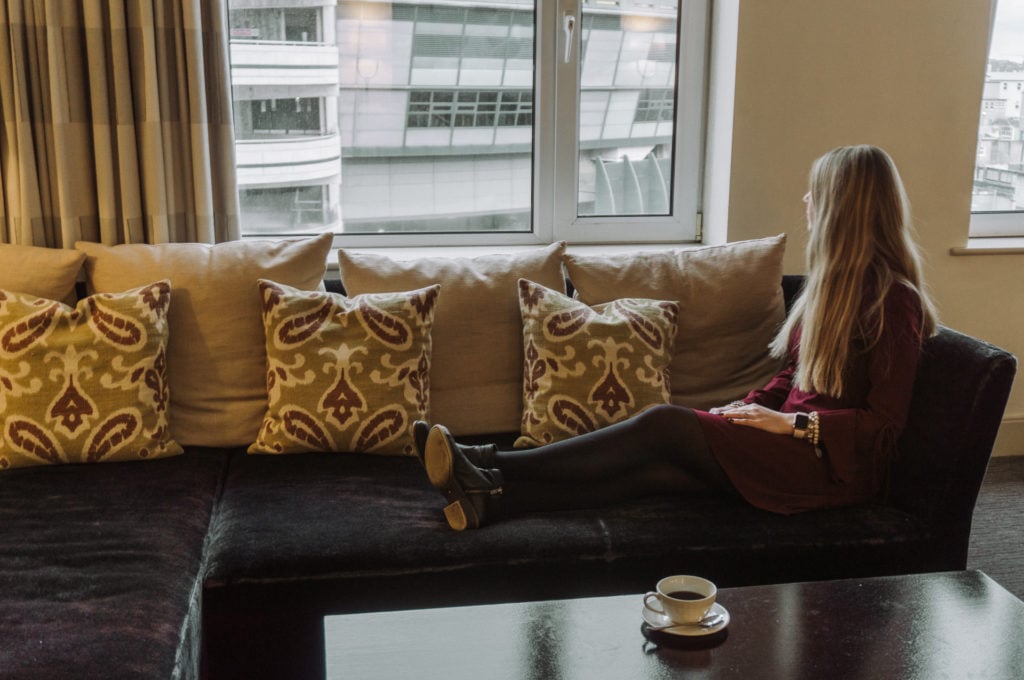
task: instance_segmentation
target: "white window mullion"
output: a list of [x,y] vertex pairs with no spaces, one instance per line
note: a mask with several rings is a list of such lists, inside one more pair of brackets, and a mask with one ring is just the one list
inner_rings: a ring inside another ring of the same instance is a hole
[[539,243],[546,243],[556,239],[552,229],[558,189],[556,185],[560,173],[556,137],[557,115],[556,87],[560,62],[559,48],[564,40],[561,28],[561,8],[556,0],[537,0],[535,34],[534,142],[533,197],[533,229]]
[[709,16],[708,5],[711,0],[681,1],[678,52],[678,68],[676,108],[676,139],[674,187],[677,208],[674,216],[686,239],[697,240],[701,238],[700,228],[703,179],[706,106],[706,81]]
[[[553,36],[556,52],[550,62],[554,62],[555,107],[552,126],[553,142],[549,147],[553,156],[550,162],[555,174],[553,183],[549,184],[553,193],[552,199],[551,224],[555,239],[571,238],[564,227],[575,220],[578,179],[578,140],[580,65],[581,38],[583,30],[581,18],[580,0],[562,0],[550,4],[557,6],[557,15],[551,25],[558,27],[557,35]],[[566,30],[566,22],[569,18],[575,23],[570,35]]]

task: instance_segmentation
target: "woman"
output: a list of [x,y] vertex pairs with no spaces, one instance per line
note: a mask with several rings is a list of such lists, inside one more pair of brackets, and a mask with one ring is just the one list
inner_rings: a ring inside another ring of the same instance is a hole
[[882,490],[906,420],[921,341],[935,331],[936,315],[923,285],[919,253],[912,239],[909,209],[901,179],[888,153],[871,145],[835,148],[813,163],[806,201],[809,234],[806,285],[771,346],[772,354],[788,363],[767,385],[736,402],[707,412],[660,404],[608,428],[530,450],[498,451],[494,446],[470,447],[457,444],[443,426],[415,425],[417,445],[430,481],[449,501],[444,513],[452,529],[476,528],[504,513],[598,506],[649,494],[706,492],[737,494],[758,508],[785,514],[867,501]]

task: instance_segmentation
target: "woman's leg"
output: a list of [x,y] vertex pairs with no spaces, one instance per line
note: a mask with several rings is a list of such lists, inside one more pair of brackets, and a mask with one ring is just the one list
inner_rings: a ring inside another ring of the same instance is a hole
[[697,479],[713,484],[727,479],[708,449],[698,418],[690,409],[669,405],[660,405],[648,409],[633,417],[602,429],[532,449],[496,452],[493,465],[501,470],[507,479],[559,480],[608,479],[654,465],[669,464],[688,472]]
[[646,496],[669,494],[705,495],[713,492],[709,486],[700,482],[688,473],[670,465],[652,465],[609,479],[590,479],[577,482],[567,480],[553,481],[524,479],[506,480],[503,488],[502,503],[503,512],[509,516],[529,512],[603,507]]
[[666,493],[736,492],[709,450],[696,415],[689,409],[665,405],[650,409],[630,419],[592,433],[529,450],[504,452],[458,445],[444,426],[416,427],[418,438],[426,434],[425,441],[416,445],[423,450],[423,463],[431,483],[449,502],[444,511],[449,524],[456,530],[476,528],[506,513],[602,506],[641,496]]
[[662,404],[629,419],[597,431],[533,449],[498,452],[494,458],[494,467],[500,470],[505,480],[503,502],[509,512],[601,506],[640,496],[664,493],[736,492],[709,450],[696,415],[690,409]]

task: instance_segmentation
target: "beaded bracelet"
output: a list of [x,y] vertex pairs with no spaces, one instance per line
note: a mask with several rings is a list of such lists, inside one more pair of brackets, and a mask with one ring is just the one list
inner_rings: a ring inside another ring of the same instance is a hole
[[812,445],[817,446],[819,442],[820,434],[820,422],[818,412],[809,412],[808,417],[807,438]]
[[809,442],[814,447],[817,457],[821,459],[822,453],[819,446],[820,436],[820,421],[818,412],[810,412],[808,415],[808,425],[806,437]]

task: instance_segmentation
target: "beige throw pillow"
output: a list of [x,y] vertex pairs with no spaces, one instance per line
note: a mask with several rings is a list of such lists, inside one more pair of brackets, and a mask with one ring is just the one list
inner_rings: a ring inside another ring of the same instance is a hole
[[170,300],[170,283],[162,281],[123,293],[98,295],[80,301],[74,309],[50,300],[0,289],[0,469],[49,464],[144,460],[180,454],[183,449],[168,436],[168,389],[166,371],[167,311]]
[[268,409],[258,437],[248,452],[274,454],[316,451],[342,451],[414,455],[412,422],[427,418],[430,394],[431,327],[440,286],[402,293],[367,294],[351,298],[327,292],[307,292],[261,279],[267,357]]
[[486,434],[519,431],[522,408],[522,329],[517,292],[517,279],[525,278],[550,288],[565,291],[561,264],[564,242],[524,252],[466,258],[422,258],[404,261],[374,254],[339,251],[341,280],[349,295],[410,290],[440,283],[442,291],[433,328],[433,356],[431,374],[431,420],[448,426],[456,435]]
[[570,254],[565,257],[566,271],[581,301],[594,306],[622,296],[671,300],[679,303],[680,320],[671,372],[672,403],[703,410],[742,397],[751,389],[761,386],[779,370],[780,362],[769,355],[767,347],[784,319],[785,311],[781,284],[785,234],[774,237],[685,250],[595,256]]
[[61,302],[72,306],[76,303],[75,284],[85,258],[84,254],[74,250],[5,244],[0,244],[0,289],[14,291]]
[[525,353],[523,369],[523,412],[520,437],[515,446],[537,446],[592,431],[625,419],[652,405],[668,403],[670,394],[668,369],[676,333],[678,306],[672,302],[644,299],[620,299],[592,308],[560,293],[521,279],[519,286]]
[[316,238],[296,241],[238,241],[212,245],[199,244],[121,245],[112,247],[80,241],[75,247],[85,253],[87,281],[90,291],[107,292],[131,287],[156,278],[168,278],[172,283],[168,361],[171,395],[171,433],[182,445],[209,446],[247,446],[255,441],[266,407],[266,355],[258,280],[265,277],[299,289],[314,290],[321,285],[333,236],[326,234]]

